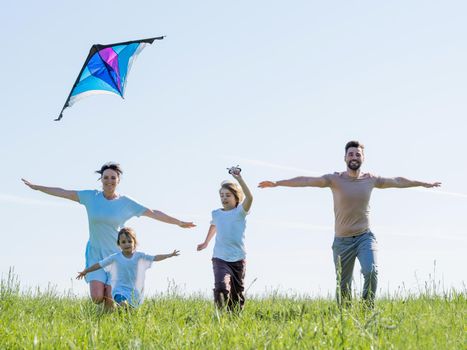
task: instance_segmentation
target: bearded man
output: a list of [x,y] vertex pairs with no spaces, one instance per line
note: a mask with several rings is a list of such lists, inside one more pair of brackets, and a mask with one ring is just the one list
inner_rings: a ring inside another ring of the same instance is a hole
[[369,217],[370,208],[369,203],[373,188],[404,188],[421,186],[427,188],[438,187],[442,184],[438,182],[430,183],[410,180],[402,177],[386,178],[362,172],[361,167],[364,160],[364,145],[357,141],[349,141],[345,147],[345,162],[348,168],[343,172],[337,172],[319,177],[298,177],[286,180],[274,181],[262,181],[257,187],[264,188],[281,186],[290,187],[329,187],[333,195],[335,220],[335,235],[332,247],[337,279],[337,299],[339,304],[350,300],[352,277],[356,257],[359,261],[364,278],[364,282],[362,298],[372,307],[378,283],[377,242],[374,233],[370,230]]

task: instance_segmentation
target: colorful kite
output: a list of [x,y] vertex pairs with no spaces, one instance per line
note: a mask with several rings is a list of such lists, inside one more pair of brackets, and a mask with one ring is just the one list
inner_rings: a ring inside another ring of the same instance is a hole
[[132,64],[138,55],[144,48],[148,44],[152,44],[154,40],[162,40],[164,36],[146,39],[130,41],[106,45],[97,44],[92,46],[84,64],[58,117],[56,121],[60,120],[63,116],[63,112],[65,108],[70,107],[77,101],[87,96],[98,94],[117,94],[123,98],[126,84],[126,80]]

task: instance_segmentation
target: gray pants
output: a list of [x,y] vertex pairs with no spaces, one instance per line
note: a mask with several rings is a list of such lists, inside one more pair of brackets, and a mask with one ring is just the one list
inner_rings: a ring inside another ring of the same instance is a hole
[[335,237],[332,247],[337,278],[337,297],[339,304],[343,301],[350,300],[351,296],[351,287],[353,271],[356,257],[359,261],[361,266],[361,271],[364,277],[363,293],[362,298],[372,303],[374,299],[377,287],[378,278],[376,253],[377,249],[377,242],[374,235],[371,231],[367,231],[360,235],[348,237]]

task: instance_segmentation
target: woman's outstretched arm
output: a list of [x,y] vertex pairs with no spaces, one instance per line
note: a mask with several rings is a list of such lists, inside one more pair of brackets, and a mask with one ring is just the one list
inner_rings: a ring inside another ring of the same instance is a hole
[[66,190],[61,188],[53,187],[42,186],[33,184],[25,179],[21,179],[25,185],[34,190],[38,190],[39,191],[50,195],[59,197],[67,199],[74,201],[79,202],[77,191],[73,190]]
[[192,222],[187,222],[179,220],[168,215],[160,211],[155,210],[147,209],[142,215],[156,220],[171,224],[177,225],[183,228],[191,228],[197,226]]

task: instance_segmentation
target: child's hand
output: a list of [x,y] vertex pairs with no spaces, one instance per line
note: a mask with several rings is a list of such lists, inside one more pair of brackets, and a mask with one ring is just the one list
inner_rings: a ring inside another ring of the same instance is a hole
[[229,175],[230,174],[235,178],[241,178],[240,172],[241,174],[241,169],[238,165],[228,168]]
[[171,254],[170,256],[172,257],[177,256],[181,255],[179,253],[181,252],[178,250],[174,250]]
[[207,248],[208,244],[205,242],[202,243],[197,245],[197,251],[200,251],[206,248]]
[[86,274],[87,273],[83,270],[84,271],[79,272],[77,277],[75,278],[78,279],[82,279]]

